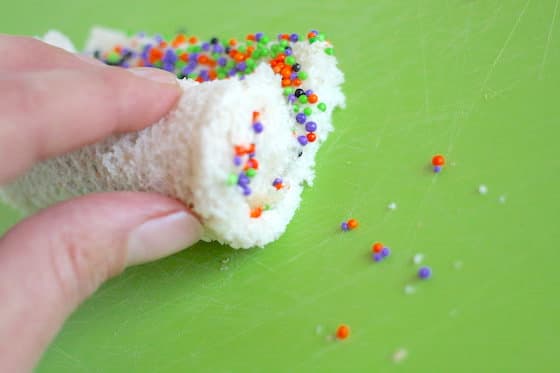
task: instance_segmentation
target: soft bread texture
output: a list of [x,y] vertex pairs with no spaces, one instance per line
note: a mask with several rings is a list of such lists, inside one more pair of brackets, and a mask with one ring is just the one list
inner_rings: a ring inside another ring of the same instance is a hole
[[[0,191],[6,201],[28,213],[66,199],[92,192],[113,191],[147,191],[160,193],[181,200],[195,211],[202,220],[205,230],[204,239],[230,245],[234,248],[261,247],[277,239],[285,230],[299,205],[304,184],[313,184],[315,156],[319,146],[333,129],[331,121],[333,108],[345,106],[345,98],[340,87],[344,80],[335,58],[324,53],[325,43],[297,42],[293,48],[295,57],[309,75],[302,88],[314,90],[327,105],[326,113],[315,110],[312,119],[318,123],[317,135],[318,140],[303,147],[298,143],[293,133],[293,128],[300,125],[295,122],[292,109],[283,95],[279,77],[264,63],[242,81],[236,78],[201,83],[185,80],[179,81],[184,92],[176,109],[156,124],[138,132],[117,136],[59,157],[42,162],[17,180]],[[232,161],[235,145],[247,145],[256,143],[256,156],[260,162],[259,172],[251,181],[252,194],[246,198],[238,186],[226,186],[227,175],[238,172]],[[122,34],[97,29],[88,43],[86,50],[113,43],[115,39],[123,38]],[[261,134],[255,134],[251,127],[252,111],[260,111],[264,130]],[[251,208],[266,205],[272,206],[258,218],[250,218]],[[283,177],[285,188],[277,190],[271,185],[275,177]]]

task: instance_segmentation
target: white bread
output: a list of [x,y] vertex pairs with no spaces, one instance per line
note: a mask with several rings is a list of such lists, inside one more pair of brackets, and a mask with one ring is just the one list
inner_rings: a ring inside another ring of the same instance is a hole
[[[264,245],[277,239],[284,231],[299,205],[304,183],[313,184],[315,156],[319,146],[333,129],[331,121],[333,108],[345,106],[345,98],[340,87],[344,79],[335,58],[324,53],[326,42],[297,42],[293,47],[294,56],[308,73],[303,89],[313,89],[327,106],[326,112],[315,111],[312,119],[318,123],[317,141],[301,147],[292,131],[296,124],[293,111],[282,92],[280,79],[265,62],[243,80],[235,78],[201,83],[181,79],[180,84],[184,91],[177,108],[158,123],[141,131],[110,138],[104,141],[38,164],[26,174],[0,191],[7,202],[29,213],[59,201],[92,192],[129,190],[157,192],[180,200],[191,207],[201,217],[205,230],[204,239],[230,245],[235,248],[247,248]],[[255,143],[260,166],[257,174],[251,181],[252,194],[246,198],[237,185],[226,185],[227,176],[236,171],[233,161],[234,145],[247,145]],[[86,50],[113,42],[110,31],[96,30],[88,43]],[[251,126],[253,110],[259,112],[265,131],[256,135]],[[270,205],[259,218],[250,218],[252,207]],[[277,190],[270,184],[277,176],[283,179],[284,188]],[[123,34],[113,33],[116,38],[122,38]]]

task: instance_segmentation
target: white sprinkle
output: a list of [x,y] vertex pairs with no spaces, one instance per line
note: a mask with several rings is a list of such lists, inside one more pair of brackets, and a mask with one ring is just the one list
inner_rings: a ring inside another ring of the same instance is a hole
[[478,188],[478,192],[483,195],[487,194],[488,190],[487,186],[483,184],[481,184]]
[[404,348],[398,348],[393,355],[392,360],[393,358],[393,362],[398,363],[402,362],[407,357],[408,353],[408,351]]
[[463,265],[463,262],[459,260],[458,260],[453,263],[453,267],[457,270],[458,270],[462,269]]
[[324,329],[323,325],[317,325],[315,329],[315,333],[318,335],[321,335],[322,334]]
[[505,195],[501,195],[498,199],[499,203],[504,204],[505,204],[506,200],[506,196]]
[[390,202],[388,206],[387,206],[389,210],[393,211],[394,210],[397,208],[397,204],[395,202],[391,202],[391,204]]
[[420,253],[418,253],[413,256],[413,263],[417,265],[421,263],[423,263],[422,262],[424,258],[424,254]]
[[410,295],[415,293],[416,292],[416,288],[413,286],[409,284],[407,284],[404,288],[404,292],[406,295]]
[[222,264],[226,264],[229,263],[230,259],[230,257],[226,257],[222,259],[221,262]]

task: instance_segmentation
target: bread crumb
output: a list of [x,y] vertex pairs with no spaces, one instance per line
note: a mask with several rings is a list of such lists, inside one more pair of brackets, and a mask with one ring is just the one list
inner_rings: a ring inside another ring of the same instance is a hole
[[482,195],[486,195],[488,191],[488,189],[486,185],[482,184],[478,187],[478,192]]
[[393,362],[395,363],[399,363],[406,359],[408,355],[408,351],[404,348],[400,348],[396,350],[392,357]]
[[413,263],[417,265],[422,263],[422,262],[424,258],[424,254],[420,253],[418,253],[414,255],[412,261],[413,259]]
[[388,209],[392,211],[396,210],[397,206],[398,205],[394,202],[390,202],[388,206],[387,207]]

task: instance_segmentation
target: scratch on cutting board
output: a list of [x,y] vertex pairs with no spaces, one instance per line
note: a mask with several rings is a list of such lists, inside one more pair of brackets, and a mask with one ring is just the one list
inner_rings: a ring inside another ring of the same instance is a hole
[[540,69],[539,79],[542,79],[548,54],[553,31],[556,19],[556,15],[557,13],[560,0],[556,0],[554,9],[552,17],[546,42],[545,48],[541,65],[541,71]]

